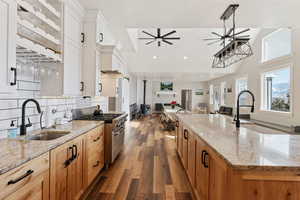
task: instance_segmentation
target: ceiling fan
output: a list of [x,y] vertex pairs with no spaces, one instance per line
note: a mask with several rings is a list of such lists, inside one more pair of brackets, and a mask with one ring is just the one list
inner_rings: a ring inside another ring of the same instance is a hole
[[157,41],[158,47],[160,47],[162,42],[167,44],[169,45],[173,45],[173,43],[168,40],[180,40],[180,37],[168,37],[171,35],[177,32],[174,30],[168,33],[162,35],[161,30],[160,28],[157,28],[157,35],[154,35],[148,32],[144,31],[141,31],[145,34],[150,37],[140,38],[137,39],[141,40],[150,40],[146,43],[144,44],[149,45]]
[[[214,32],[212,32],[213,35],[218,37],[204,39],[204,41],[212,41],[206,45],[210,45],[215,44],[217,43],[220,43],[220,45],[225,47],[227,41],[231,41],[237,39],[250,39],[250,35],[240,35],[247,32],[251,30],[248,28],[237,32],[236,28],[235,13],[237,9],[239,6],[239,4],[231,4],[225,11],[220,18],[221,21],[222,19],[224,26],[224,32],[225,33],[221,34]],[[232,27],[228,30],[226,26],[226,22],[231,16],[232,18]]]

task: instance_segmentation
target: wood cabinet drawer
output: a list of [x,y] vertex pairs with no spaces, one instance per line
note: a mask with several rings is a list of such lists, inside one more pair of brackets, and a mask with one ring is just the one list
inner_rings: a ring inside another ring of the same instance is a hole
[[[30,161],[0,176],[0,199],[20,199],[14,197],[14,192],[18,194],[24,193],[30,191],[34,192],[35,188],[40,192],[44,191],[39,189],[42,187],[32,187],[32,185],[37,184],[42,184],[46,181],[49,182],[49,180],[43,180],[39,181],[36,179],[43,179],[45,174],[49,173],[49,152],[41,156]],[[34,194],[37,195],[39,194]]]
[[88,186],[92,182],[100,171],[104,166],[104,148],[103,148],[99,150],[101,151],[94,151],[93,154],[90,155],[87,162],[88,162],[87,167],[88,168],[87,173],[87,180]]
[[91,131],[89,131],[91,132],[87,134],[87,146],[92,145],[95,143],[99,142],[103,137],[104,135],[104,126],[102,126],[104,125],[100,126]]

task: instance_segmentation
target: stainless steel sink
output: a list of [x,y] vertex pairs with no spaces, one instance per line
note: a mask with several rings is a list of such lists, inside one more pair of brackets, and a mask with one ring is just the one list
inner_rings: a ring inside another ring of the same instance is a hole
[[58,138],[62,137],[70,133],[70,131],[66,131],[50,130],[46,130],[48,131],[43,131],[40,133],[35,135],[29,136],[25,139],[30,140],[38,140],[45,141],[54,140]]

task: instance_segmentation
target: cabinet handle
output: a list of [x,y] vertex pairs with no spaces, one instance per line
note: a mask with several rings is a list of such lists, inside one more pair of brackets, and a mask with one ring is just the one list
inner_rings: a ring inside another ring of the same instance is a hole
[[20,177],[13,180],[8,181],[7,185],[10,185],[15,184],[22,180],[30,175],[34,173],[34,171],[32,170],[28,170],[24,175],[20,176]]
[[85,33],[81,33],[82,38],[81,43],[84,43],[85,41]]
[[65,168],[69,166],[72,162],[74,159],[74,155],[75,155],[73,146],[68,148],[70,151],[71,149],[72,156],[71,154],[71,158],[68,159],[64,162]]
[[205,168],[209,168],[209,166],[206,162],[207,158],[206,160],[207,157],[207,155],[209,160],[209,155],[205,150],[204,159],[203,161],[205,162],[203,163]]
[[184,131],[184,139],[188,140],[186,139],[188,139],[188,135],[186,135],[186,132],[188,134],[188,130],[186,128]]
[[100,94],[102,91],[102,87],[103,87],[102,83],[99,83],[99,90]]
[[102,42],[104,41],[104,34],[102,33],[99,34],[100,38],[99,36],[99,41]]
[[97,138],[92,141],[97,142],[100,138],[100,136],[97,137]]
[[17,83],[17,68],[11,68],[11,71],[14,72],[14,81],[10,83],[11,86],[15,86]]
[[80,85],[80,91],[83,92],[84,90],[84,82],[80,82],[81,87]]
[[99,166],[100,162],[101,161],[97,161],[95,165],[93,165],[94,168]]
[[77,145],[73,145],[73,149],[75,149],[74,152],[74,156],[73,160],[75,160],[78,156],[78,150]]
[[201,162],[203,166],[204,164],[205,160],[204,162],[204,156],[206,152],[204,149],[201,154]]

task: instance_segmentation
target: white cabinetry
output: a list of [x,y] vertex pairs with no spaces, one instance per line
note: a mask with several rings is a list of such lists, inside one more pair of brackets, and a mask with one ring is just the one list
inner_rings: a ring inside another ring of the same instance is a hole
[[97,18],[97,25],[96,38],[96,42],[102,45],[116,45],[116,41],[110,29],[107,21],[104,17],[101,12],[99,12]]
[[84,38],[82,35],[83,29],[82,31],[82,26],[84,11],[80,4],[76,1],[70,0],[66,0],[64,6],[64,57],[63,90],[63,94],[66,95],[73,95],[71,96],[81,95],[80,87],[81,77],[82,55],[82,41]]
[[10,93],[16,90],[16,87],[14,79],[14,71],[12,71],[16,69],[16,28],[17,10],[17,6],[15,1],[11,0],[0,0],[0,57],[0,93]]

